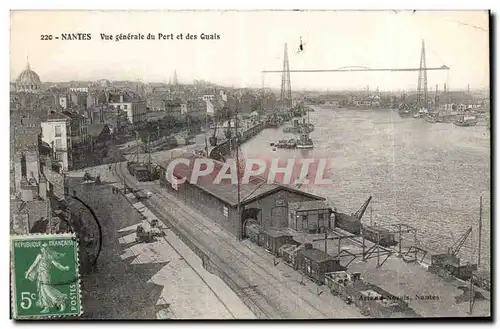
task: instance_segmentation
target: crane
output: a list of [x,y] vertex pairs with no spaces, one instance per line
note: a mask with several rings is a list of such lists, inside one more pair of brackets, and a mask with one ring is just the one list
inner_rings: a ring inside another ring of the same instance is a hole
[[[443,65],[439,67],[415,68],[376,68],[372,69],[363,67],[359,67],[332,69],[322,69],[300,70],[289,70],[290,73],[297,73],[301,72],[303,73],[326,72],[355,72],[378,71],[387,71],[391,72],[412,71],[421,71],[426,70],[424,71],[441,70],[450,70],[450,67],[446,66],[447,65]],[[280,70],[263,70],[262,73],[282,73],[286,71]]]
[[352,214],[359,220],[361,220],[372,198],[372,196],[370,196],[355,214]]
[[468,228],[464,233],[452,246],[448,248],[448,253],[454,256],[456,256],[464,244],[470,234],[471,234],[472,230],[472,226]]

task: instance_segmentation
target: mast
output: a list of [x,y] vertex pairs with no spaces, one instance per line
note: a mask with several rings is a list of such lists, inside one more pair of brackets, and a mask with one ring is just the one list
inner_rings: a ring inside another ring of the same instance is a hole
[[478,266],[480,266],[481,262],[481,243],[482,225],[482,196],[480,196],[480,205],[479,218],[478,237]]

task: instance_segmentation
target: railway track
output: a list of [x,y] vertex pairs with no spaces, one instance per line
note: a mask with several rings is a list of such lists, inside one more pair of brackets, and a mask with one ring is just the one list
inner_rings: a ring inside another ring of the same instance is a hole
[[[215,296],[228,312],[236,319],[236,318],[229,307],[221,300],[215,291],[213,291],[209,284],[203,279],[190,264],[186,262],[188,265],[198,276],[214,294]],[[113,170],[116,175],[120,177],[120,181],[126,182],[127,178],[125,174],[123,174],[122,169],[119,163],[114,163]],[[167,237],[162,237],[162,238],[181,258],[181,255],[174,245],[171,244],[166,238]],[[151,221],[150,223],[146,218],[145,220],[151,225]]]
[[[319,302],[310,290],[309,293],[302,288],[292,289],[287,282],[282,282],[282,276],[278,273],[272,273],[279,270],[269,271],[261,262],[269,263],[266,259],[253,250],[232,240],[224,230],[205,224],[204,219],[183,209],[163,194],[161,188],[154,188],[157,198],[176,215],[167,217],[181,217],[182,223],[176,219],[170,218],[171,221],[176,222],[177,226],[188,225],[191,231],[195,230],[195,234],[188,232],[184,229],[184,234],[206,248],[212,243],[206,240],[212,238],[204,231],[208,231],[217,237],[218,246],[213,246],[225,255],[224,260],[217,256],[223,266],[231,268],[245,284],[239,285],[240,293],[249,298],[268,318],[289,318],[293,317],[308,318],[315,318],[328,317],[328,312],[324,312],[314,305]],[[123,172],[122,166],[116,163],[114,167],[115,172],[130,186],[136,185]],[[290,295],[300,302],[298,306],[294,303],[279,303],[279,298],[285,294]],[[161,217],[165,217],[165,210],[152,202],[148,202]],[[240,274],[242,266],[249,278],[244,278],[233,268],[239,265]],[[195,215],[199,219],[194,219],[190,217]],[[262,283],[255,286],[254,282]]]
[[[235,291],[237,295],[245,301],[250,300],[253,305],[246,305],[253,310],[258,309],[257,312],[254,311],[259,318],[280,318],[284,315],[272,311],[272,309],[263,296],[259,296],[255,294],[249,294],[247,288],[252,287],[246,280],[243,287],[239,286],[239,291]],[[123,168],[116,162],[112,169],[118,177],[125,183],[130,186],[134,184],[134,182],[127,178],[123,172]],[[176,222],[178,227],[180,223],[171,216],[168,216],[165,212],[156,205],[149,205],[154,209],[150,209],[158,215],[158,217],[163,218],[168,217],[168,223]],[[189,241],[195,241],[195,245],[205,245],[197,237],[183,229],[180,229],[181,233],[188,237]],[[211,259],[218,258],[210,254]],[[238,277],[240,282],[244,278]]]
[[[314,305],[311,298],[305,297],[304,294],[308,295],[303,288],[301,292],[296,291],[283,282],[279,275],[273,273],[262,265],[262,262],[268,263],[264,258],[254,251],[241,244],[237,246],[237,242],[231,241],[231,238],[224,236],[228,233],[221,229],[215,230],[202,222],[189,219],[189,216],[183,216],[183,220],[190,224],[190,227],[197,227],[201,225],[203,228],[200,233],[207,230],[211,232],[216,236],[218,241],[223,243],[223,247],[229,247],[224,249],[230,254],[230,259],[229,264],[239,263],[248,268],[253,273],[247,275],[254,278],[259,277],[265,284],[260,284],[253,290],[261,291],[265,295],[267,294],[272,295],[269,287],[273,287],[276,292],[275,296],[269,296],[274,297],[281,295],[284,292],[293,294],[295,298],[302,300],[308,309],[304,315],[315,318],[328,316]],[[163,202],[170,204],[172,208],[177,206],[165,196],[161,196]],[[273,306],[279,309],[284,306],[278,304]],[[286,313],[292,310],[284,310]],[[246,264],[252,264],[251,267]],[[252,285],[253,281],[248,283]],[[266,288],[262,291],[260,288]],[[287,315],[288,319],[291,314]],[[298,311],[294,309],[294,313]],[[245,252],[241,250],[242,248]]]

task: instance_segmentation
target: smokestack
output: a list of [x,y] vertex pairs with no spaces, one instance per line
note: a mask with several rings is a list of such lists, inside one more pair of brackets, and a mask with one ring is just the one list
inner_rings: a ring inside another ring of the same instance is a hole
[[471,94],[470,93],[470,84],[468,84],[467,87],[467,93]]
[[444,93],[448,92],[447,91],[447,86],[445,82],[444,84]]
[[436,87],[435,92],[437,96],[438,93],[438,84],[436,84],[435,89]]

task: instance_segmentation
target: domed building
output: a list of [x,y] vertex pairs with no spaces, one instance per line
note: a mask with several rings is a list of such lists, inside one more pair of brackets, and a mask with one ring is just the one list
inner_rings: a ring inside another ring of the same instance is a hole
[[31,70],[30,66],[28,61],[26,69],[18,76],[15,82],[15,90],[19,92],[39,92],[41,85],[41,81],[39,75],[35,71]]

